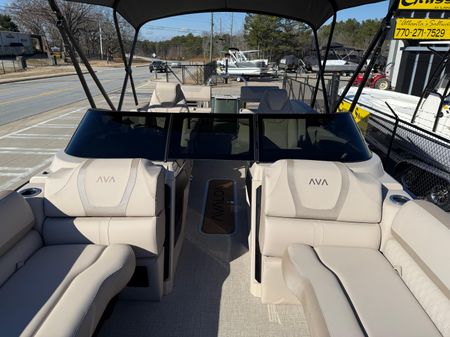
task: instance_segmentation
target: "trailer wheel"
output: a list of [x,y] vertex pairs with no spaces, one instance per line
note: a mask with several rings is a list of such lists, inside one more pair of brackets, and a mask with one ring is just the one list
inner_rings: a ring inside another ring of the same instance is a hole
[[388,90],[390,87],[390,82],[385,78],[380,78],[375,84],[375,88],[381,90]]
[[418,175],[418,172],[413,167],[409,167],[406,169],[401,171],[399,175],[400,181],[403,186],[404,187],[410,190],[414,182]]
[[431,188],[431,189],[427,196],[427,200],[433,203],[441,208],[445,211],[450,211],[450,185],[443,183],[439,183],[435,185]]

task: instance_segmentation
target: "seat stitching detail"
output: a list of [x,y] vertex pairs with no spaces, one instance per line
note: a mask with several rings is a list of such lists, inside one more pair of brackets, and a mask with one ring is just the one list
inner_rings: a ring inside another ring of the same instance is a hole
[[337,275],[334,271],[323,262],[318,253],[314,248],[313,250],[317,258],[322,265],[334,275],[348,301],[356,319],[363,333],[366,337],[369,337],[363,324],[358,314],[356,309],[353,304],[349,295],[338,276]]

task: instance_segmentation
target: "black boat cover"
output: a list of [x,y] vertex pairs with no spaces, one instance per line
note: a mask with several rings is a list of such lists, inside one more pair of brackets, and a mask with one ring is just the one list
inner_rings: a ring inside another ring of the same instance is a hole
[[317,29],[329,19],[333,15],[334,11],[339,11],[344,9],[372,3],[381,2],[381,0],[165,0],[161,1],[151,0],[67,0],[71,1],[116,8],[120,15],[136,28],[140,28],[141,26],[149,21],[173,16],[193,13],[210,12],[248,12],[272,15],[296,20],[304,22],[308,24],[313,28]]

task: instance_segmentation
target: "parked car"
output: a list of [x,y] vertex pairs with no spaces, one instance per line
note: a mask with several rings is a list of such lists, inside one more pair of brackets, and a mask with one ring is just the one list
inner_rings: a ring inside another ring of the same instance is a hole
[[280,70],[283,70],[287,72],[294,72],[296,71],[299,64],[299,59],[294,55],[285,55],[280,61],[278,66]]
[[156,60],[151,63],[150,63],[149,67],[149,71],[151,72],[155,71],[156,72],[166,72],[167,70],[167,66],[166,62],[160,60]]
[[173,61],[175,62],[171,62],[170,65],[171,68],[180,68],[182,66],[181,62],[177,61]]

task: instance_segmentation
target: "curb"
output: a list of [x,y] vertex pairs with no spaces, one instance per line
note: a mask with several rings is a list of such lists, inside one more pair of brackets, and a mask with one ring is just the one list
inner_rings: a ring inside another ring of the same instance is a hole
[[[28,81],[44,79],[49,78],[63,77],[68,76],[73,76],[78,74],[75,72],[70,72],[68,73],[54,74],[46,75],[42,75],[26,77],[2,80],[0,78],[0,85],[3,84],[13,83],[18,82],[24,82]],[[88,72],[84,70],[83,74],[88,74]]]

